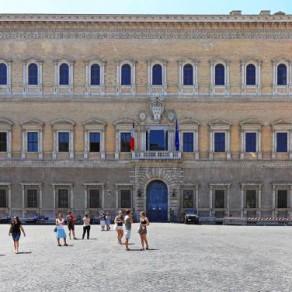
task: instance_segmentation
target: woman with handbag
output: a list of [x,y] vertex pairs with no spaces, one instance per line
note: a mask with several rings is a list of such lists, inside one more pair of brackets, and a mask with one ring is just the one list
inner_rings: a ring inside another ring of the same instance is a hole
[[115,227],[117,234],[118,243],[121,244],[122,244],[122,238],[124,234],[123,223],[124,225],[124,220],[122,212],[123,211],[119,211],[117,216],[116,216],[114,221],[115,225]]
[[146,245],[146,247],[147,251],[149,248],[147,236],[147,226],[149,226],[149,221],[146,215],[145,211],[141,211],[140,214],[140,226],[138,232],[140,235],[141,243],[142,247],[141,251],[142,250],[146,249],[143,247]]
[[64,218],[62,213],[59,213],[57,218],[56,219],[56,224],[57,232],[56,230],[57,244],[59,246],[61,246],[60,241],[61,238],[63,238],[64,244],[64,246],[68,246],[68,244],[66,242],[66,233],[64,228],[65,222]]
[[17,255],[19,251],[19,240],[21,235],[21,231],[23,233],[24,237],[26,236],[25,232],[20,221],[18,216],[15,216],[11,224],[9,231],[9,236],[12,235],[12,238],[14,242],[14,251]]

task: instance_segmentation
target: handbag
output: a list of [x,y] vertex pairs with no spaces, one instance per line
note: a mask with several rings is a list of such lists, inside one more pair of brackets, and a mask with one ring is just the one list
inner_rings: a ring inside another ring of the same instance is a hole
[[138,234],[142,233],[143,229],[144,228],[140,225],[137,231],[137,233],[140,233]]
[[56,232],[57,232],[57,227],[55,227],[53,231]]

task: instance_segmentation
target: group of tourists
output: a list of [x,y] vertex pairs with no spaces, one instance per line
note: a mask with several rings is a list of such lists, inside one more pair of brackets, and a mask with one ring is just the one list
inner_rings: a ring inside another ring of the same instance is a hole
[[[65,227],[67,224],[68,230],[69,239],[77,240],[75,232],[75,226],[76,218],[74,214],[70,210],[65,219],[63,214],[59,213],[56,219],[55,224],[56,226],[54,230],[56,234],[57,242],[57,246],[61,246],[61,238],[63,241],[63,245],[68,246],[66,239],[67,237]],[[114,228],[117,233],[117,239],[119,244],[125,244],[125,250],[129,252],[129,239],[131,238],[131,234],[133,219],[131,212],[131,210],[127,210],[125,216],[123,216],[123,212],[120,210],[114,220],[115,225]],[[14,244],[14,251],[17,255],[19,252],[19,240],[22,232],[25,237],[26,234],[18,216],[15,216],[12,221],[9,230],[9,237],[11,234]],[[149,225],[149,221],[144,210],[140,214],[140,221],[139,227],[137,231],[140,235],[142,250],[149,249],[148,241],[147,236],[147,226]],[[87,213],[83,218],[83,230],[82,239],[86,237],[90,240],[90,218]],[[105,213],[100,216],[100,223],[102,231],[106,230],[110,230],[110,219],[107,213]],[[125,242],[122,241],[125,234]]]
[[[122,211],[119,211],[117,216],[116,216],[114,221],[115,225],[115,229],[117,233],[117,239],[119,244],[123,244],[122,239],[125,234],[125,250],[128,251],[130,250],[128,244],[129,246],[129,240],[131,237],[131,229],[133,221],[133,216],[132,218],[131,210],[127,210],[126,212],[126,216],[124,218]],[[137,232],[140,234],[141,246],[142,246],[141,250],[147,249],[148,250],[149,248],[147,236],[147,226],[149,226],[149,221],[146,215],[145,211],[141,211],[140,214],[140,222],[139,227]]]

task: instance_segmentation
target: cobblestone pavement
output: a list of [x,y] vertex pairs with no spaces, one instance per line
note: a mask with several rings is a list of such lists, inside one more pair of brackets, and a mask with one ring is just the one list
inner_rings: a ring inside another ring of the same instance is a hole
[[[139,236],[136,232],[137,224],[133,226],[132,238],[130,247],[131,251],[125,251],[124,246],[118,245],[115,236],[115,231],[101,232],[98,225],[91,226],[91,240],[69,240],[69,247],[57,247],[53,226],[24,226],[28,237],[21,237],[20,248],[20,254],[14,254],[12,240],[8,235],[8,225],[0,225],[0,291],[95,291],[99,292],[148,291],[292,291],[292,227],[226,226],[212,225],[154,224],[149,225],[149,233],[150,251],[140,251],[140,245]],[[77,237],[81,236],[82,227],[77,225]]]

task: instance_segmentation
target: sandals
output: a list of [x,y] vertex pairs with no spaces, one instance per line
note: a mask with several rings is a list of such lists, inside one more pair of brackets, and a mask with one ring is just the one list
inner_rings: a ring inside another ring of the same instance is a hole
[[67,242],[65,245],[64,243],[64,246],[68,246]]

